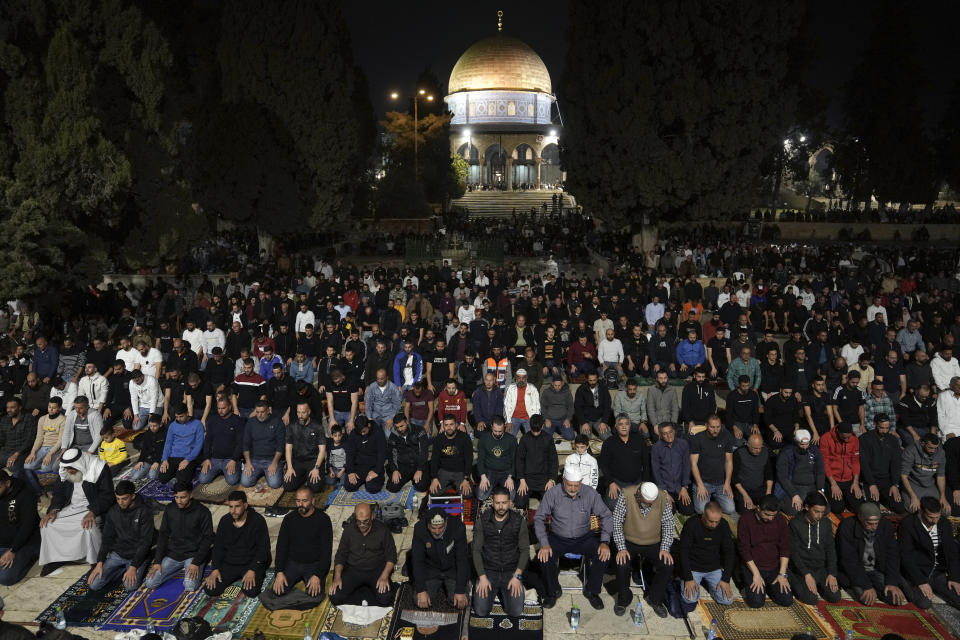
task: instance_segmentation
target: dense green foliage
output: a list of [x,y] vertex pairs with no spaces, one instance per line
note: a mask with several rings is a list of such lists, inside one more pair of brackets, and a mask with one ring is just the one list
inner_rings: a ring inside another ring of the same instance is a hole
[[562,154],[570,189],[588,209],[615,224],[636,221],[645,213],[658,220],[682,213],[741,210],[756,198],[762,161],[771,156],[794,121],[797,90],[790,74],[789,54],[802,22],[802,5],[799,1],[759,3],[732,0],[685,2],[670,0],[658,2],[579,0],[571,3],[565,73],[558,96],[565,120]]
[[130,0],[6,0],[0,4],[0,224],[4,228],[7,259],[0,269],[0,297],[33,297],[40,291],[63,291],[93,279],[120,256],[129,265],[175,260],[214,228],[219,217],[280,232],[350,216],[354,205],[354,193],[366,170],[376,131],[365,80],[352,63],[348,32],[336,0],[271,3],[141,3]]

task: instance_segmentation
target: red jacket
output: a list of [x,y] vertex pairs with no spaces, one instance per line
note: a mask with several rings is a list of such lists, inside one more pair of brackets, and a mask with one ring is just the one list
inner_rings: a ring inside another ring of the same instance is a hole
[[835,427],[820,438],[819,445],[824,461],[824,471],[826,476],[838,482],[846,482],[852,480],[854,476],[860,474],[859,441],[854,434],[844,443],[840,443]]
[[438,393],[436,397],[437,415],[438,423],[442,422],[444,414],[454,414],[458,424],[467,423],[467,398],[462,390],[458,390],[456,394],[451,396],[444,390]]
[[[596,349],[592,343],[588,341],[586,345],[582,346],[578,340],[571,345],[568,350],[568,363],[573,364],[585,361],[589,361],[595,364],[597,363],[597,353]],[[582,353],[591,353],[591,358],[589,359],[584,357]]]

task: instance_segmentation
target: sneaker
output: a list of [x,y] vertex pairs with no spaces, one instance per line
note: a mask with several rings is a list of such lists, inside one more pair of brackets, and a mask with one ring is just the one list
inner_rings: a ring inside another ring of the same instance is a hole
[[668,618],[669,613],[664,603],[662,602],[655,604],[645,597],[644,600],[650,607],[658,617],[663,618]]
[[599,595],[597,594],[588,593],[586,590],[583,590],[582,594],[587,600],[592,607],[597,610],[601,610],[605,607]]

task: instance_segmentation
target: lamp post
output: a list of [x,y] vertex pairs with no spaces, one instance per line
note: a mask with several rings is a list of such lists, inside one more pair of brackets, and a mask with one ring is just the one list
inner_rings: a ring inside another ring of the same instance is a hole
[[[419,128],[418,125],[418,101],[421,96],[429,102],[434,101],[434,95],[428,94],[424,89],[420,89],[413,93],[414,109],[414,140],[415,162],[415,179],[419,180],[418,147]],[[391,92],[391,99],[396,100],[401,96],[398,92]]]

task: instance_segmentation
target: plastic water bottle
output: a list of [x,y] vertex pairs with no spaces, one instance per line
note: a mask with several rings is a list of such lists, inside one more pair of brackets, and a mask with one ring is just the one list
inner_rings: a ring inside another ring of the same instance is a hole
[[153,618],[148,618],[147,621],[147,625],[146,629],[148,633],[156,633],[156,627],[152,619]]
[[715,617],[711,621],[711,625],[706,637],[706,640],[717,640],[717,621]]
[[643,617],[642,599],[638,599],[633,615],[633,621],[636,626],[642,626],[644,622]]
[[854,634],[852,629],[848,629],[846,633],[846,640],[854,640]]
[[303,640],[313,640],[311,635],[309,623],[305,623],[304,631]]
[[58,606],[56,610],[56,614],[55,625],[56,629],[63,630],[67,628],[67,623],[65,615],[62,607]]
[[412,502],[411,511],[415,512],[417,511],[419,499],[415,492],[412,499]]
[[570,625],[572,630],[577,631],[579,625],[580,615],[580,611],[578,607],[574,604],[570,612]]

